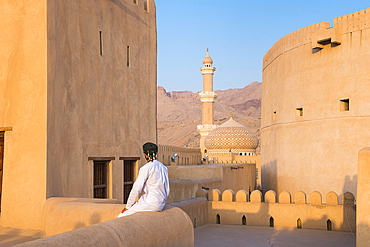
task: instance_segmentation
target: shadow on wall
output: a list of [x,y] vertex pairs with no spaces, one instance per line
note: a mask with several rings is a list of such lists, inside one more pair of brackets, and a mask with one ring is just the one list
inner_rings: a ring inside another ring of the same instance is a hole
[[267,164],[263,164],[261,174],[262,186],[263,192],[270,190],[278,191],[277,184],[277,162],[275,159]]
[[[354,195],[350,192],[348,191],[356,191],[357,183],[357,175],[353,175],[353,177],[351,181],[349,174],[345,176],[345,181],[343,187],[342,201],[342,205],[346,206],[349,205],[355,205],[355,199]],[[348,214],[349,214],[353,213],[348,211],[354,211],[355,215],[356,213],[356,207],[344,207],[343,214],[343,219],[345,219],[344,223],[343,221],[343,226],[348,225],[352,234],[357,229],[352,229],[348,221]]]
[[[346,174],[345,179],[343,186],[342,192],[343,194],[347,192],[348,191],[352,191],[352,193],[354,193],[356,192],[357,184],[357,175],[353,175],[352,180],[348,174],[347,176]],[[355,194],[354,194],[355,196],[357,195]]]
[[84,221],[80,221],[75,224],[74,229],[77,229],[85,227],[91,225],[96,224],[102,222],[102,220],[100,214],[96,213],[95,213],[90,216],[89,224],[85,224]]

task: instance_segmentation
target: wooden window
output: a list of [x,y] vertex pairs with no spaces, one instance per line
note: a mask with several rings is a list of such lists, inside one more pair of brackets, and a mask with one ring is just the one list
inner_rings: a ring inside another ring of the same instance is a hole
[[130,193],[132,189],[135,178],[134,176],[135,172],[135,168],[136,160],[124,160],[124,197],[123,195],[124,200],[124,204],[126,204]]
[[1,203],[2,191],[2,187],[3,171],[3,165],[4,143],[4,133],[6,132],[0,132],[0,213],[1,211]]
[[108,198],[108,165],[109,161],[94,161],[94,198]]

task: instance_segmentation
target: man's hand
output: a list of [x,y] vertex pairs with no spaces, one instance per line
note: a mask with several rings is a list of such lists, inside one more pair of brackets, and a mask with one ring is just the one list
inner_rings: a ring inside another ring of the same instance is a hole
[[125,208],[124,208],[121,213],[123,213],[129,209]]

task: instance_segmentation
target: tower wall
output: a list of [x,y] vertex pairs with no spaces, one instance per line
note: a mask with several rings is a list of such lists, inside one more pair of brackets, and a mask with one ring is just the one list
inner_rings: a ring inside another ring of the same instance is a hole
[[138,6],[131,0],[110,1],[106,0],[95,1],[85,0],[69,0],[65,1],[48,1],[48,144],[47,196],[94,197],[94,159],[109,160],[109,197],[123,201],[123,162],[121,158],[139,157],[138,168],[147,162],[142,154],[142,145],[148,141],[156,143],[156,75],[157,55],[155,5],[153,0],[149,1],[149,12],[144,9],[144,1],[138,1]]
[[4,150],[3,175],[1,199],[1,215],[0,222],[3,227],[13,227],[29,229],[41,229],[41,210],[46,197],[46,154],[47,148],[46,125],[47,109],[46,105],[47,99],[47,57],[46,0],[23,1],[3,0],[0,4],[0,28],[2,32],[0,40],[0,131],[6,129],[5,134]]
[[203,74],[203,91],[205,92],[209,91],[207,92],[212,92],[213,90],[213,73],[211,74]]
[[210,125],[214,123],[214,102],[202,102],[202,123],[204,124],[208,124]]
[[0,131],[5,131],[3,174],[3,184],[1,198],[1,226],[22,229],[42,230],[42,211],[45,200],[51,196],[90,198],[94,196],[94,166],[92,158],[109,160],[108,197],[123,200],[123,162],[120,158],[141,158],[137,164],[138,168],[146,162],[142,154],[142,144],[148,141],[156,142],[156,46],[156,12],[154,0],[149,1],[149,11],[144,10],[144,1],[138,1],[138,6],[131,0],[108,1],[68,0],[63,1],[39,0],[5,0],[0,3],[0,26],[3,34],[0,38]]
[[[370,61],[370,9],[341,17],[335,18],[333,29],[326,21],[303,28],[284,37],[273,46],[264,57],[263,66],[262,121],[262,151],[262,181],[264,190],[273,189],[279,193],[284,190],[288,190],[294,193],[301,189],[309,193],[320,189],[324,194],[332,190],[340,195],[346,191],[350,191],[356,196],[357,168],[357,154],[361,148],[370,144],[370,131],[368,127],[370,122],[370,99],[368,95],[370,88],[370,64],[366,61]],[[348,99],[349,105],[349,111],[345,111],[343,107]]]

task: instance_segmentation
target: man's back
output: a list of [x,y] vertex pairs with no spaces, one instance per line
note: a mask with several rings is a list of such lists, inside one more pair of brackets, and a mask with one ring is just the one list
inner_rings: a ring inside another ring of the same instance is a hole
[[140,173],[146,174],[147,179],[143,188],[144,195],[140,198],[139,203],[151,204],[151,206],[158,207],[158,211],[162,210],[164,206],[170,190],[169,187],[168,170],[160,161],[154,160],[153,162],[149,162],[140,169]]

